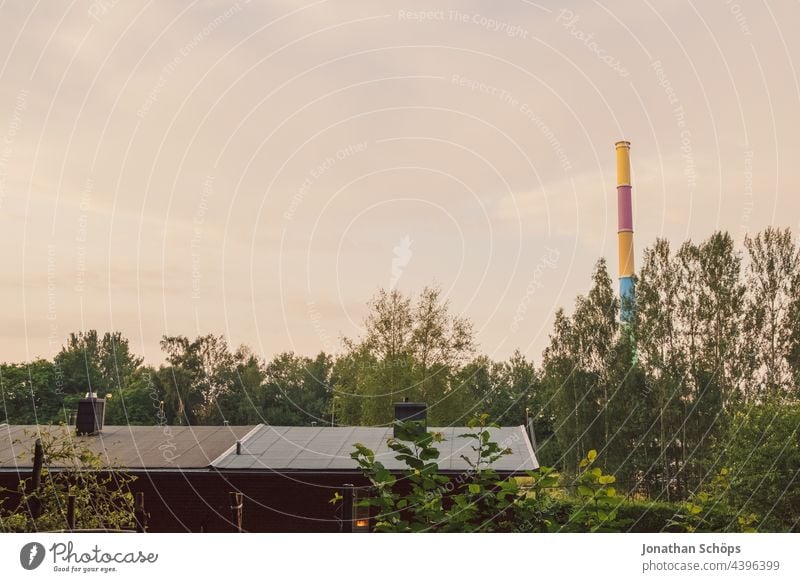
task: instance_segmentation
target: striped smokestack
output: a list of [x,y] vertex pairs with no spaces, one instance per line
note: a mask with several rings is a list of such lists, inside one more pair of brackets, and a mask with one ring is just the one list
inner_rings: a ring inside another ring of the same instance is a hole
[[620,318],[623,323],[629,323],[632,319],[632,313],[635,289],[633,279],[634,265],[633,229],[630,168],[630,141],[620,141],[615,144],[617,159],[617,187],[618,221],[619,278],[621,307]]

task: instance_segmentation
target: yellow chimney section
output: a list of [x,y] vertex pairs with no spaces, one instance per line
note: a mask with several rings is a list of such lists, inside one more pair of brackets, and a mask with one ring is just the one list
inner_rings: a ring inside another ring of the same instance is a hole
[[630,142],[626,141],[620,141],[615,144],[616,148],[617,162],[617,186],[624,185],[631,186],[630,166]]

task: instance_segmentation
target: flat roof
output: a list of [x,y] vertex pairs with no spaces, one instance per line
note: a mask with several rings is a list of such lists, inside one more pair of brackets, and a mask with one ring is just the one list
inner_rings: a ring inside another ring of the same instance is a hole
[[0,425],[0,469],[32,468],[34,442],[39,435],[46,432],[75,443],[84,442],[110,466],[117,466],[132,469],[191,469],[206,468],[229,450],[235,449],[235,443],[253,430],[254,426],[105,426],[100,434],[92,436],[77,436],[74,427],[43,425]]
[[[107,465],[134,470],[169,470],[202,469],[261,471],[359,471],[358,464],[350,457],[356,443],[361,443],[374,451],[378,460],[389,470],[406,469],[406,465],[395,458],[387,443],[393,432],[392,427],[295,427],[260,425],[246,426],[105,426],[100,434],[93,436],[77,436],[74,428],[61,426],[10,425],[0,424],[0,471],[28,469],[32,466],[34,441],[41,433],[48,432],[70,442],[84,442],[105,461]],[[512,451],[492,464],[497,471],[511,473],[537,469],[539,465],[523,426],[488,429],[494,441]],[[470,466],[460,455],[475,459],[474,439],[458,436],[473,431],[466,427],[429,427],[429,431],[442,433],[443,441],[434,445],[440,450],[440,457],[436,460],[442,472],[460,472],[469,470]],[[236,453],[236,441],[241,441],[241,454]]]
[[[220,470],[359,470],[358,464],[349,455],[355,450],[354,443],[360,443],[374,451],[377,458],[388,470],[398,470],[408,468],[404,463],[395,459],[395,454],[386,444],[393,431],[392,427],[287,427],[260,425],[242,444],[241,455],[234,450],[224,456],[213,465]],[[502,457],[491,466],[495,469],[502,472],[520,472],[537,469],[539,466],[524,427],[488,428],[493,440],[503,447],[511,449],[511,453]],[[464,455],[475,461],[477,453],[471,449],[475,444],[475,439],[458,436],[473,431],[466,427],[429,427],[429,432],[442,432],[443,442],[433,444],[440,450],[440,456],[436,461],[441,471],[460,472],[469,470],[470,466],[460,455]]]

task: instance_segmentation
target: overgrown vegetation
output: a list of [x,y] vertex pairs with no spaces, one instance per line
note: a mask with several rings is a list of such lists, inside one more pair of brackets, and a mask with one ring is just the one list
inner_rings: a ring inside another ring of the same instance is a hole
[[68,529],[67,513],[69,495],[75,496],[75,529],[131,529],[135,526],[134,513],[134,498],[129,485],[136,479],[120,468],[110,466],[91,450],[84,439],[69,437],[69,433],[62,427],[50,427],[35,435],[40,438],[44,453],[40,484],[37,490],[32,487],[32,477],[21,480],[16,490],[0,488],[0,532],[38,532],[63,530]]
[[519,351],[503,362],[478,354],[474,331],[468,320],[454,314],[438,289],[426,288],[416,298],[396,290],[380,291],[369,305],[362,337],[345,339],[337,357],[322,353],[313,358],[285,352],[266,362],[246,347],[232,348],[221,336],[163,337],[164,363],[157,367],[144,365],[121,334],[90,331],[71,335],[54,360],[0,365],[1,420],[17,424],[64,422],[85,391],[112,394],[105,417],[108,424],[245,424],[265,422],[275,425],[385,425],[391,421],[392,402],[406,398],[428,402],[431,426],[462,425],[478,412],[488,413],[487,421],[507,426],[523,424],[528,409],[538,438],[540,460],[574,480],[591,449],[598,453],[591,466],[615,477],[614,492],[633,502],[685,502],[709,487],[723,466],[729,469],[725,499],[742,516],[759,515],[753,529],[772,531],[796,530],[800,521],[800,444],[800,251],[790,231],[771,228],[746,239],[739,250],[728,233],[718,232],[701,242],[687,241],[675,249],[664,239],[646,249],[636,283],[635,319],[630,326],[620,325],[616,286],[603,259],[597,263],[587,295],[578,297],[571,312],[559,310],[539,366]]
[[[355,504],[371,509],[373,531],[398,533],[409,532],[619,532],[628,531],[651,532],[750,532],[759,516],[737,514],[725,503],[725,494],[729,488],[728,469],[724,467],[706,490],[697,492],[685,503],[661,503],[633,501],[618,492],[614,485],[616,478],[594,465],[599,455],[591,449],[581,461],[579,474],[571,478],[547,467],[527,472],[525,478],[502,478],[493,468],[494,462],[510,452],[492,440],[485,414],[468,422],[473,431],[459,436],[474,439],[473,456],[461,455],[470,469],[457,477],[441,474],[437,462],[442,435],[435,432],[419,433],[411,423],[395,422],[397,437],[389,439],[388,446],[407,467],[401,471],[390,471],[376,458],[373,451],[357,442],[351,455],[371,484],[370,494]],[[331,502],[343,502],[338,493]]]

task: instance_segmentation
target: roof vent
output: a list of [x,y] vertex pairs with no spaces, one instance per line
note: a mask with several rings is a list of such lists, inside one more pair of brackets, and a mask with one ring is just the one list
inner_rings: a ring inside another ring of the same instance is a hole
[[76,431],[78,435],[96,435],[102,430],[104,422],[105,399],[97,397],[96,393],[87,393],[85,398],[81,399],[78,403],[76,419]]
[[[395,420],[400,421],[409,422],[413,424],[418,434],[422,434],[426,432],[427,428],[427,404],[423,402],[409,402],[405,401],[401,403],[395,403]],[[394,428],[394,438],[398,437],[397,427]]]

